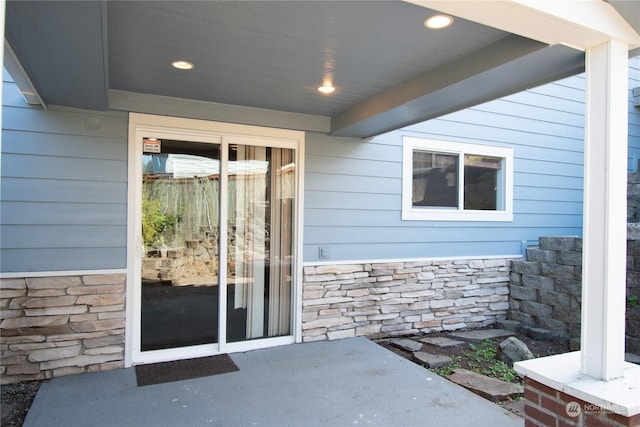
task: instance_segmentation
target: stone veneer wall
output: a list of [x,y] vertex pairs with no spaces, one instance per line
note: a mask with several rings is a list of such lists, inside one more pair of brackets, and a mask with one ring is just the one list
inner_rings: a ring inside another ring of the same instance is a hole
[[[509,300],[510,304],[509,318],[529,327],[548,329],[570,338],[572,349],[579,349],[581,329],[582,255],[582,239],[578,237],[541,237],[539,241],[539,247],[527,248],[526,259],[513,261],[512,268]],[[628,224],[627,248],[627,297],[640,297],[640,224]],[[626,304],[626,352],[640,353],[640,304]]]
[[45,379],[70,374],[124,367],[125,289],[126,274],[77,275],[50,277],[0,278],[1,304],[0,343],[2,384]]
[[324,265],[306,265],[304,269],[303,292],[303,341],[331,340],[359,336],[389,336],[436,331],[483,327],[505,318],[509,307],[508,303],[510,260],[505,258],[493,259],[431,260],[418,261]]

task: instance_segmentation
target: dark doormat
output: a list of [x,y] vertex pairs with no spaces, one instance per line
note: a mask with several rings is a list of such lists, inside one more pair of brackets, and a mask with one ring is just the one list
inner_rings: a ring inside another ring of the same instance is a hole
[[140,365],[135,366],[137,380],[138,386],[142,386],[182,380],[214,375],[238,371],[239,369],[227,353],[213,356],[199,358]]

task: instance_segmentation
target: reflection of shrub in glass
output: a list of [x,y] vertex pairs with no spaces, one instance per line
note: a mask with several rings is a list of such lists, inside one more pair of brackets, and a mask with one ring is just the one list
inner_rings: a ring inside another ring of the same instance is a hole
[[148,248],[158,244],[163,244],[165,240],[165,233],[172,231],[174,227],[182,221],[183,213],[171,214],[162,209],[160,201],[156,199],[152,199],[145,193],[142,203],[142,234],[144,245]]
[[465,155],[464,180],[464,209],[471,210],[498,210],[498,195],[498,181],[502,166],[502,158],[473,155]]

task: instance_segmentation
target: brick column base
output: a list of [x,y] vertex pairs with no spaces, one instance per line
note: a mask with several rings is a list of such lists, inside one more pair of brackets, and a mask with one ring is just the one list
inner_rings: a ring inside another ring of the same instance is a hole
[[525,389],[524,393],[525,403],[525,427],[551,427],[590,426],[597,427],[640,426],[640,414],[627,417],[614,412],[615,408],[601,407],[584,401],[575,397],[549,387],[525,376]]

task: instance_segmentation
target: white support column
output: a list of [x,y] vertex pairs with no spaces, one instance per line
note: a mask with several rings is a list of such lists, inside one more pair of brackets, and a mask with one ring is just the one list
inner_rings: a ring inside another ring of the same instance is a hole
[[584,188],[584,219],[581,353],[581,372],[600,380],[609,381],[623,376],[625,344],[626,234],[627,131],[628,75],[628,46],[622,42],[610,41],[586,50],[586,79],[587,83]]

